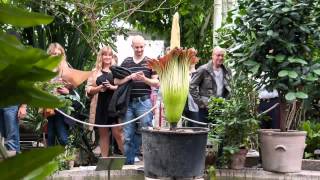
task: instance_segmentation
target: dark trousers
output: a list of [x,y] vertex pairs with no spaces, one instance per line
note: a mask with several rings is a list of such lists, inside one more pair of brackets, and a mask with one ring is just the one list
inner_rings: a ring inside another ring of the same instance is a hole
[[63,115],[59,113],[55,112],[56,114],[52,116],[48,117],[48,146],[54,146],[56,141],[56,137],[57,137],[60,144],[64,146],[68,143],[68,127],[64,120],[65,119]]
[[[198,116],[198,112],[194,112],[189,110],[186,108],[185,108],[183,113],[183,117],[184,116],[188,118],[193,120],[198,121],[199,117]],[[186,127],[198,127],[198,124],[188,121],[187,120]]]
[[[265,117],[261,122],[260,127],[262,129],[279,129],[280,127],[280,105],[278,105],[266,114],[265,115],[266,119]],[[260,103],[258,108],[260,113],[261,113],[267,110],[277,103],[281,103],[280,102],[279,98],[273,98],[269,99],[262,99],[261,98]]]
[[[208,120],[208,109],[206,108],[199,108],[198,116],[197,121],[205,123],[206,123],[210,122]],[[208,126],[198,124],[197,123],[195,127],[206,127]]]

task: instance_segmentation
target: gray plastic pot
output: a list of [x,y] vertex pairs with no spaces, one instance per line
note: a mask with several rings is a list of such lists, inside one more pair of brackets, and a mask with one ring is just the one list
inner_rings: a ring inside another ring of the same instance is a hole
[[205,165],[205,153],[207,140],[207,136],[209,129],[205,128],[178,128],[178,131],[166,131],[158,130],[142,129],[142,133],[144,168],[144,173],[146,177],[157,178],[173,177],[176,178],[191,178],[196,177],[203,176],[204,169]]
[[302,160],[305,147],[306,131],[296,131],[280,132],[280,130],[272,129],[260,129],[259,132],[259,141],[261,150],[262,162],[262,166],[264,170],[269,171],[286,173],[293,172],[297,172],[301,171]]

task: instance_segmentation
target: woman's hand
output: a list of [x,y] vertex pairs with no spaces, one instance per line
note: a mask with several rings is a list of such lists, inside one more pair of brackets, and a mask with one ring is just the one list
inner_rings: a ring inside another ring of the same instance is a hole
[[65,87],[59,87],[58,89],[57,87],[57,92],[60,94],[65,95],[69,94],[69,89]]
[[103,85],[106,89],[115,90],[116,90],[118,86],[113,85],[108,82],[104,83]]
[[104,85],[102,84],[96,87],[98,88],[100,92],[105,92],[107,89],[108,88]]

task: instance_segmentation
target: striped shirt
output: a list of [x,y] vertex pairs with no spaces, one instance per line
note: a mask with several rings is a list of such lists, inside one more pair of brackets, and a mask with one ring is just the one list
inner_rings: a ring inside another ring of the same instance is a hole
[[[128,69],[133,73],[141,71],[144,73],[145,77],[150,78],[151,78],[151,76],[156,74],[157,73],[150,68],[149,68],[147,63],[149,59],[148,57],[144,57],[142,61],[137,64],[133,61],[133,57],[129,57],[125,59],[121,65],[121,67],[124,67]],[[146,95],[150,95],[151,93],[151,87],[147,84],[142,81],[133,81],[133,83],[131,93],[131,98],[141,97]]]

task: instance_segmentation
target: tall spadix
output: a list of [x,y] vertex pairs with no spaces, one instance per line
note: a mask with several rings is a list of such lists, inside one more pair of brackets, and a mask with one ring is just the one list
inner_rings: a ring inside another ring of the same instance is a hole
[[193,49],[180,49],[180,35],[179,18],[179,14],[175,13],[173,17],[171,35],[170,47],[170,51],[163,56],[158,59],[153,59],[148,62],[151,68],[155,70],[159,76],[161,92],[165,109],[165,116],[166,120],[170,123],[170,128],[174,130],[178,122],[181,118],[185,105],[189,90],[189,69],[190,65],[194,63],[196,59],[196,51]]
[[179,18],[179,14],[180,13],[176,12],[173,17],[171,33],[170,47],[170,51],[171,50],[177,47],[178,48],[180,48],[180,33]]

